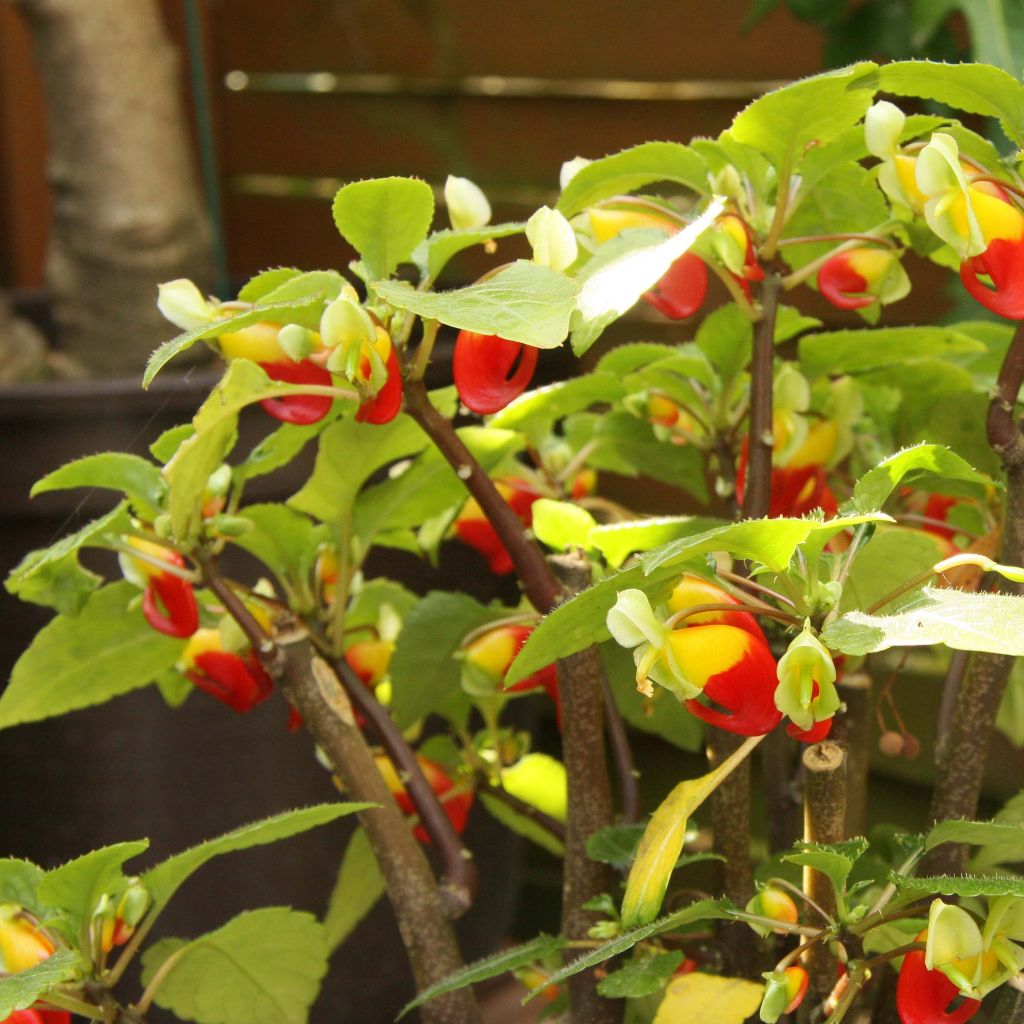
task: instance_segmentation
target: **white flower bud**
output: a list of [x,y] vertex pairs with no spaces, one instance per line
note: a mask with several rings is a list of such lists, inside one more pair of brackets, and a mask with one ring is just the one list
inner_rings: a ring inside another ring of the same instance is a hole
[[186,278],[159,284],[157,304],[159,311],[169,321],[185,331],[210,323],[218,318],[218,307],[205,298],[195,284]]
[[568,161],[565,161],[561,166],[559,178],[560,188],[564,190],[577,173],[585,167],[593,162],[589,159],[578,156]]
[[888,101],[879,101],[869,108],[864,118],[865,139],[868,150],[871,154],[881,159],[891,159],[895,154],[907,119],[900,109]]
[[545,206],[536,211],[527,222],[525,232],[533,250],[533,262],[560,272],[566,269],[576,260],[578,252],[577,240],[571,224],[560,212]]
[[491,207],[483,191],[473,182],[466,178],[449,175],[446,180],[444,191],[444,197],[452,227],[458,230],[482,228],[491,221]]

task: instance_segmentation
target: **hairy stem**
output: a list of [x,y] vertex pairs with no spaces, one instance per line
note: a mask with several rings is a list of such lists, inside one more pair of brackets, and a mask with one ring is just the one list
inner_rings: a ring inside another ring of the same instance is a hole
[[[935,821],[976,816],[985,762],[1000,705],[1015,658],[1009,656],[977,652],[972,654],[957,694],[952,720],[937,767],[930,817]],[[1016,416],[1016,402],[1024,376],[1024,323],[1017,328],[999,374],[989,407],[986,426],[989,444],[1000,457],[1006,470],[1006,495],[1000,559],[1004,564],[1019,565],[1024,558],[1024,435]],[[962,845],[944,844],[929,852],[923,869],[930,873],[955,873],[964,869],[966,853]],[[1020,594],[1022,587],[1000,578],[999,585],[1004,592]]]
[[741,512],[743,518],[761,518],[768,514],[771,498],[771,478],[773,443],[772,432],[773,406],[773,369],[775,324],[780,283],[776,272],[769,269],[761,290],[761,317],[755,328],[751,366],[751,395],[748,437],[748,463]]
[[[752,896],[754,888],[750,849],[750,760],[746,757],[715,790],[710,800],[714,851],[726,859],[720,866],[721,888],[725,896],[742,908]],[[720,921],[715,924],[716,941],[721,953],[726,974],[753,977],[757,974],[756,936],[750,928],[736,922]],[[710,725],[707,730],[707,753],[710,770],[716,768],[742,745],[744,738]]]
[[[836,843],[846,837],[846,775],[845,752],[839,744],[827,740],[810,746],[804,753],[802,760],[805,771],[804,840],[816,843]],[[825,999],[835,984],[834,963],[825,946],[817,946],[807,951],[804,961],[810,977],[810,994],[815,1004]],[[829,914],[835,916],[837,910],[834,890],[827,876],[812,868],[804,868],[803,886],[809,897]]]
[[[326,755],[352,799],[378,805],[359,815],[381,869],[419,991],[435,983],[461,967],[463,963],[442,896],[426,858],[377,769],[374,759],[355,721],[352,705],[334,670],[316,651],[310,637],[296,621],[290,630],[285,625],[278,638],[281,668],[279,677],[284,692],[302,716],[307,728]],[[436,1024],[463,1024],[480,1020],[474,996],[468,988],[434,999],[420,1010],[424,1020]]]
[[[563,753],[568,783],[568,803],[563,884],[562,933],[568,940],[588,939],[588,930],[598,921],[600,914],[582,909],[585,902],[611,889],[614,881],[609,866],[590,860],[585,847],[590,835],[613,822],[611,791],[606,764],[602,686],[604,675],[596,646],[558,661],[559,689],[563,712]],[[592,972],[581,972],[568,980],[571,1023],[576,1024],[612,1024],[621,1018],[622,1004],[601,998],[596,992],[597,978]],[[590,584],[591,568],[582,552],[552,558],[552,567],[569,593],[577,593]]]

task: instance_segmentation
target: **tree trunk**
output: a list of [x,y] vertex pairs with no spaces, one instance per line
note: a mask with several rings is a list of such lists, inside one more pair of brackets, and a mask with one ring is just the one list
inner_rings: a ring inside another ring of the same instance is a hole
[[94,375],[121,376],[139,373],[152,349],[173,332],[155,309],[156,284],[185,275],[205,284],[211,271],[208,231],[195,181],[178,88],[176,55],[167,37],[155,0],[13,0],[28,25],[49,111],[50,177],[55,197],[47,274],[62,349]]

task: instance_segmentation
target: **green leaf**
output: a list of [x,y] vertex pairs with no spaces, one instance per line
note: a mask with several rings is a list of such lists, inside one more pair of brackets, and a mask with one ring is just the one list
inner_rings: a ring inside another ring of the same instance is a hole
[[465,594],[436,591],[425,596],[406,617],[389,666],[392,688],[391,710],[399,729],[408,728],[431,712],[464,715],[468,702],[460,685],[461,667],[454,657],[466,634],[503,614],[487,608]]
[[[438,450],[431,447],[402,471],[390,475],[388,479],[367,488],[357,499],[354,515],[354,532],[367,547],[380,532],[417,527],[461,504],[466,498],[465,485]],[[524,447],[525,440],[519,433],[478,426],[460,428],[455,432],[485,471],[490,474],[509,458]]]
[[255,305],[252,309],[225,317],[208,324],[203,324],[182,333],[159,346],[150,357],[143,378],[143,388],[147,389],[160,370],[174,357],[190,348],[199,340],[211,340],[225,333],[234,332],[263,321],[286,323],[295,322],[312,329],[317,327],[324,303],[323,296],[313,295],[288,301]]
[[147,460],[131,454],[120,452],[106,452],[80,458],[63,466],[40,479],[31,489],[30,496],[53,491],[82,487],[117,490],[124,493],[144,517],[152,519],[159,511],[166,489],[159,468]]
[[531,990],[524,999],[524,1004],[551,986],[559,984],[566,979],[629,950],[638,943],[652,936],[676,930],[697,921],[722,919],[728,916],[719,901],[707,899],[699,901],[682,909],[643,926],[631,930],[577,958],[551,975],[544,984]]
[[409,415],[401,414],[387,424],[379,425],[356,422],[354,418],[347,417],[332,424],[321,435],[314,470],[309,480],[287,503],[294,508],[327,522],[342,522],[350,513],[358,492],[374,473],[393,462],[416,454],[428,445],[426,436]]
[[404,281],[375,282],[374,289],[381,298],[393,306],[458,329],[464,329],[484,334],[494,334],[506,339],[544,349],[558,347],[568,334],[570,316],[574,307],[576,290],[573,281],[561,274],[533,263],[520,260],[485,281],[463,288],[441,292],[419,292]]
[[901,96],[912,96],[942,103],[970,113],[997,118],[1008,138],[1018,146],[1024,145],[1024,85],[1016,77],[997,67],[981,64],[948,64],[925,61],[903,61],[888,64],[875,70],[859,83],[868,88]]
[[[325,304],[334,301],[339,295],[347,282],[341,274],[334,270],[301,272],[279,282],[261,297],[261,304],[271,305],[314,297],[318,298]],[[317,327],[319,323],[307,325]]]
[[570,502],[541,498],[532,505],[532,529],[537,539],[545,545],[558,551],[573,547],[587,548],[591,546],[589,539],[591,532],[597,525],[592,515],[584,509]]
[[[548,664],[611,637],[605,621],[621,590],[631,588],[642,589],[655,604],[667,597],[686,563],[720,550],[765,565],[776,572],[785,569],[798,546],[813,536],[822,543],[837,532],[864,520],[860,517],[847,517],[823,523],[808,519],[752,520],[716,528],[694,536],[674,541],[648,554],[641,563],[607,577],[557,608],[541,621],[515,659],[506,677],[506,685],[512,685]],[[885,516],[868,516],[870,520],[889,521]]]
[[1024,825],[1000,821],[945,820],[932,827],[925,837],[925,852],[946,842],[961,843],[983,846],[991,844],[1013,844],[1024,850]]
[[831,882],[839,899],[845,891],[846,882],[856,862],[868,848],[868,841],[862,837],[838,843],[825,845],[808,842],[797,843],[798,853],[783,855],[782,861],[812,868],[827,876]]
[[608,825],[589,835],[585,845],[587,856],[592,860],[609,864],[619,870],[625,870],[634,861],[637,849],[642,839],[645,829],[643,824]]
[[696,516],[664,516],[640,520],[606,524],[596,527],[590,534],[590,544],[601,552],[610,566],[614,568],[619,568],[631,554],[651,550],[674,540],[694,536],[722,526],[722,521],[708,517]]
[[167,859],[143,875],[143,880],[155,905],[161,907],[166,904],[180,886],[197,870],[210,860],[223,854],[269,844],[301,833],[373,806],[365,803],[326,803],[305,808],[283,812],[261,821],[242,826],[216,839],[209,840]]
[[432,233],[412,252],[412,260],[428,278],[436,279],[451,259],[456,255],[466,249],[496,239],[522,233],[526,224],[517,222],[486,226],[476,229],[443,230]]
[[865,62],[807,78],[773,91],[755,100],[736,116],[728,133],[736,141],[753,147],[768,156],[777,167],[798,159],[809,143],[824,144],[835,138],[864,115],[874,97],[866,75],[877,67],[873,63]]
[[332,423],[346,403],[336,402],[329,413],[316,423],[305,425],[285,423],[263,438],[250,452],[243,462],[234,468],[234,477],[240,482],[266,475],[290,463],[310,441],[320,436]]
[[103,582],[103,578],[79,565],[78,554],[81,548],[91,546],[106,547],[106,536],[122,534],[130,529],[131,521],[125,504],[121,503],[115,509],[47,548],[30,552],[11,572],[5,582],[6,589],[21,600],[54,608],[61,613],[72,616],[77,615],[92,594]]
[[193,417],[194,434],[183,441],[164,470],[164,476],[170,486],[167,508],[170,515],[172,532],[177,540],[188,543],[198,535],[201,526],[203,497],[210,475],[220,466],[235,443],[238,414],[247,397],[259,391],[270,382],[263,369],[247,360],[232,361],[224,376]]
[[138,596],[138,590],[128,582],[119,582],[95,591],[76,617],[60,615],[42,629],[15,665],[8,686],[0,698],[0,728],[44,719],[106,701],[152,682],[178,660],[185,645],[184,641],[157,633],[145,621],[139,608],[129,606]]
[[155,459],[165,465],[174,455],[181,443],[194,433],[194,428],[191,423],[185,423],[167,429],[149,446],[149,450]]
[[975,389],[973,377],[969,371],[948,361],[929,357],[922,357],[881,369],[866,372],[859,379],[864,393],[868,395],[876,389],[897,388],[902,395],[897,411],[895,437],[901,443],[912,443],[925,439],[928,425],[932,419],[937,405]]
[[403,1008],[397,1019],[401,1019],[412,1010],[437,997],[544,959],[565,947],[565,940],[559,937],[542,934],[526,943],[500,952],[472,963],[450,975],[445,979],[421,992]]
[[886,459],[863,476],[855,485],[853,499],[854,508],[864,512],[882,508],[889,497],[898,487],[911,485],[929,477],[937,478],[945,484],[952,480],[981,485],[985,487],[994,485],[992,479],[975,469],[953,452],[939,445],[924,443],[905,449]]
[[648,924],[655,919],[661,907],[671,874],[674,869],[683,845],[687,822],[698,808],[745,758],[762,737],[750,737],[724,761],[710,772],[695,779],[686,780],[676,785],[650,818],[628,876],[622,906],[622,924],[627,928]]
[[193,940],[165,939],[149,948],[143,956],[143,983],[148,985],[167,960],[175,958],[157,990],[154,1003],[181,1018],[203,1024],[304,1024],[327,968],[328,947],[323,926],[310,914],[283,907],[271,907],[242,913],[217,930]]
[[850,654],[866,654],[898,646],[945,645],[953,649],[985,652],[1017,656],[1024,655],[1024,596],[944,590],[927,587],[920,594],[891,615],[874,615],[853,611],[837,619],[823,630],[822,638],[831,649]]
[[70,916],[74,933],[78,933],[94,913],[98,900],[107,892],[113,890],[124,877],[122,868],[125,862],[143,853],[149,846],[148,840],[120,843],[95,850],[46,873],[38,884],[38,898],[48,905],[63,910]]
[[684,254],[711,225],[724,208],[723,197],[715,197],[697,218],[680,231],[668,237],[656,237],[650,241],[646,240],[648,233],[636,232],[635,239],[643,244],[636,245],[632,234],[626,233],[605,244],[577,277],[578,292],[573,320],[572,347],[575,354],[582,357],[607,326],[634,306],[644,293],[653,288],[680,256]]
[[892,592],[899,580],[910,580],[946,557],[937,537],[925,531],[893,527],[880,529],[856,553],[852,567],[844,584],[839,607],[840,613],[868,607]]
[[329,950],[333,952],[344,942],[385,893],[385,883],[365,830],[359,827],[349,840],[323,922],[325,928]]
[[477,794],[485,809],[498,821],[511,831],[528,839],[558,858],[564,856],[564,845],[547,830],[501,801],[488,794],[485,790],[478,790]]
[[695,341],[721,376],[727,380],[733,377],[746,366],[752,349],[753,325],[735,303],[729,303],[706,316],[697,331]]
[[973,59],[981,63],[991,64],[1001,68],[1017,79],[1024,64],[1024,12],[1015,0],[960,0],[958,5],[966,18],[971,42]]
[[301,275],[302,271],[296,268],[288,267],[276,267],[259,272],[242,287],[238,294],[238,301],[248,303],[256,303],[285,283]]
[[983,343],[952,328],[936,326],[919,327],[893,327],[859,330],[834,331],[804,336],[799,343],[800,368],[807,376],[836,375],[882,368],[903,362],[907,359],[928,356],[943,358],[953,355],[986,351]]
[[652,1024],[672,1024],[683,1017],[700,1021],[713,1021],[717,1024],[742,1024],[753,1017],[761,1002],[765,991],[765,984],[736,977],[728,977],[696,971],[671,980]]
[[523,431],[537,447],[556,421],[594,405],[617,402],[625,397],[626,391],[619,379],[610,373],[594,372],[527,392],[516,399],[490,419],[489,424],[494,428]]
[[708,194],[707,164],[695,150],[675,142],[647,142],[597,160],[581,168],[573,177],[560,196],[557,207],[566,217],[571,217],[600,201],[618,195],[633,192],[649,184],[666,181],[686,186],[699,194]]
[[40,919],[48,916],[47,909],[39,899],[37,893],[39,883],[45,874],[41,868],[31,862],[14,858],[0,859],[0,903],[11,903],[18,904]]
[[242,507],[240,514],[254,523],[252,529],[234,539],[234,543],[263,562],[290,593],[299,595],[307,593],[318,553],[318,547],[326,528],[315,524],[305,515],[285,505],[268,503]]
[[0,1017],[5,1020],[16,1011],[29,1008],[39,997],[74,977],[81,969],[81,960],[77,952],[70,950],[60,950],[33,966],[11,975],[0,978]]
[[392,177],[354,182],[341,188],[335,196],[332,206],[334,221],[341,235],[357,250],[372,278],[389,278],[400,263],[407,261],[417,246],[426,238],[434,212],[433,191],[426,182],[414,178]]
[[679,951],[656,954],[652,957],[634,961],[608,975],[599,982],[597,988],[598,993],[606,998],[638,998],[653,994],[661,990],[668,982],[684,958],[684,954]]
[[993,897],[1008,895],[1024,897],[1024,878],[1017,876],[988,875],[981,877],[967,875],[908,877],[892,873],[890,880],[902,894],[920,893],[924,895],[942,895],[970,897],[987,896]]

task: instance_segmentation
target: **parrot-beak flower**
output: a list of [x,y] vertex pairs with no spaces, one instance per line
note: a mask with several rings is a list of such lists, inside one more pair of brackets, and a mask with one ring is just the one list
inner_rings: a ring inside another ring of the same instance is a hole
[[504,408],[528,387],[537,364],[539,353],[537,348],[499,337],[461,330],[456,340],[453,358],[453,378],[461,401],[472,411],[481,415],[493,414]]

